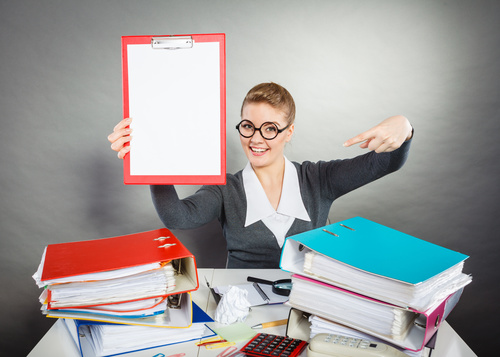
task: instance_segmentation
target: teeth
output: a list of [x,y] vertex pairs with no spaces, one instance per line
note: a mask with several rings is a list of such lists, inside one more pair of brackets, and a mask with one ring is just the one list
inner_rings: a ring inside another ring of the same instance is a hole
[[252,148],[252,151],[259,153],[266,151],[266,149],[262,149]]

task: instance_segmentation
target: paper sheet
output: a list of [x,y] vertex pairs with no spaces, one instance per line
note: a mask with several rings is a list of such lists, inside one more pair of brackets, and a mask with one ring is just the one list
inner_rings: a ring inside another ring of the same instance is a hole
[[153,50],[150,44],[139,45],[128,45],[129,105],[130,117],[134,119],[131,126],[133,130],[130,157],[130,175],[219,175],[221,171],[221,135],[220,68],[219,45],[216,41],[207,43],[195,43],[192,49],[176,50]]

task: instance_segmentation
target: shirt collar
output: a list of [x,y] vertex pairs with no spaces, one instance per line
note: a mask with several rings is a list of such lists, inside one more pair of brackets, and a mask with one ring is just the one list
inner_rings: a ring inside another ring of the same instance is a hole
[[247,164],[242,173],[244,187],[247,203],[247,210],[246,214],[245,227],[274,214],[278,213],[300,219],[306,221],[310,221],[310,218],[306,210],[301,197],[297,170],[293,164],[285,157],[285,167],[282,191],[279,205],[277,211],[272,207],[250,163]]

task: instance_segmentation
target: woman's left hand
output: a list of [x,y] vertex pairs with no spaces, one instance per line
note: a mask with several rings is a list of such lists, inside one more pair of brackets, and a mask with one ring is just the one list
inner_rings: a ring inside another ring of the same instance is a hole
[[345,148],[361,142],[360,148],[367,149],[380,153],[393,151],[399,148],[404,142],[412,137],[412,127],[407,118],[401,115],[397,115],[386,119],[376,126],[348,140],[344,144]]

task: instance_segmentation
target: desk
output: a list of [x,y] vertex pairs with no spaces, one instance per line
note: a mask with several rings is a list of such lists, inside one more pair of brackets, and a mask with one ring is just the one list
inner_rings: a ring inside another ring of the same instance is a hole
[[[290,274],[278,269],[272,270],[220,269],[198,269],[200,288],[192,294],[193,301],[203,309],[213,318],[216,308],[216,304],[205,283],[205,276],[212,286],[227,285],[235,285],[245,283],[248,275],[261,277],[272,281],[290,277]],[[27,357],[80,357],[79,351],[61,320],[55,323],[30,353]],[[438,331],[436,346],[431,357],[477,357],[445,320]],[[192,341],[165,347],[162,347],[126,354],[127,357],[151,357],[162,352],[167,357],[173,354],[184,352],[187,357],[197,356],[202,357],[215,357],[224,349],[208,350],[203,347],[199,348]],[[289,307],[282,305],[253,307],[245,323],[251,326],[262,322],[283,319],[288,317]],[[286,326],[277,326],[259,331],[273,334],[284,335]],[[223,325],[211,322],[210,327],[217,327]],[[241,342],[237,347],[241,347],[245,344]],[[306,356],[305,352],[300,356]]]

